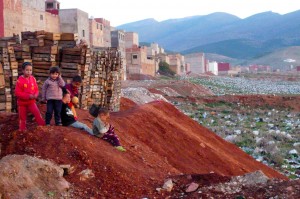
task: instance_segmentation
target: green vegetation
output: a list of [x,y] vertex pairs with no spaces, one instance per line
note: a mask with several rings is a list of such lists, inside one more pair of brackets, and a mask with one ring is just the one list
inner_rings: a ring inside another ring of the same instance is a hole
[[163,75],[170,76],[175,76],[175,72],[173,72],[170,68],[169,64],[168,63],[163,61],[164,62],[160,62],[159,65],[159,73]]

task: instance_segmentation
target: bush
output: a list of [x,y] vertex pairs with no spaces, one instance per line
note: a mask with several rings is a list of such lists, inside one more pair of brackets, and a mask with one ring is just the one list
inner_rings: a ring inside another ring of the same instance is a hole
[[168,76],[169,74],[169,76],[173,76],[175,75],[175,71],[174,73],[170,68],[169,64],[168,63],[163,61],[164,62],[160,62],[159,65],[159,72],[160,74]]

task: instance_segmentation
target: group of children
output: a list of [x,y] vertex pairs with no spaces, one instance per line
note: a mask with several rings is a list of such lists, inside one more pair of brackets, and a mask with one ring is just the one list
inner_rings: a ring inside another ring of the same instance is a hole
[[80,76],[75,76],[73,79],[71,84],[66,84],[60,74],[59,67],[55,66],[50,68],[50,74],[48,79],[44,83],[42,89],[42,101],[47,104],[47,108],[44,121],[36,104],[36,99],[38,98],[39,92],[37,84],[35,79],[32,75],[32,64],[29,62],[24,62],[22,66],[23,75],[19,77],[16,85],[15,94],[17,98],[17,102],[19,115],[19,130],[23,132],[26,128],[27,113],[31,112],[34,116],[38,125],[42,126],[46,125],[50,125],[53,113],[54,112],[55,125],[60,126],[70,126],[84,130],[90,134],[100,138],[110,143],[120,151],[127,151],[120,144],[118,136],[114,133],[114,127],[109,122],[109,118],[110,114],[108,109],[104,108],[99,108],[98,113],[98,117],[96,117],[93,123],[93,129],[91,129],[85,124],[78,121],[75,108],[78,102],[78,88],[81,86],[82,80]]

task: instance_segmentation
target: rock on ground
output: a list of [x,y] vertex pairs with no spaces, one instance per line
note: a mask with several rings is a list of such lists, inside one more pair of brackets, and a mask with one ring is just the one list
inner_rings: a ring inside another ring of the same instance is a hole
[[51,162],[26,155],[10,155],[5,157],[0,160],[0,196],[7,198],[13,199],[28,198],[63,198],[67,197],[70,186],[68,182],[63,178],[63,169]]

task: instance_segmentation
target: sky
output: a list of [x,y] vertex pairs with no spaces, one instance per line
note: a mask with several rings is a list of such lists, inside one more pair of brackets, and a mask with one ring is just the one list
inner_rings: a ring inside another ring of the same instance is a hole
[[90,14],[89,17],[100,18],[104,18],[110,21],[112,26],[118,26],[124,24],[149,18],[153,18],[159,21],[170,19],[181,18],[198,15],[205,15],[216,12],[225,12],[241,18],[245,18],[258,13],[269,11],[281,14],[285,14],[293,11],[300,10],[300,5],[299,0],[146,0],[148,1],[142,0],[58,0],[61,5],[61,9],[74,8],[78,8]]

